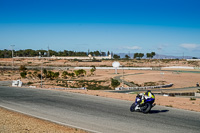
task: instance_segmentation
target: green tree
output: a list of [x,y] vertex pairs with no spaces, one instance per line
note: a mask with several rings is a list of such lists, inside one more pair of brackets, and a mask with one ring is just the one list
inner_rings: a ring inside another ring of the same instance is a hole
[[143,58],[144,54],[143,53],[139,53],[139,57],[140,59]]
[[150,53],[146,53],[146,57],[149,58],[151,58],[151,54]]
[[137,58],[139,54],[138,53],[134,53],[134,57],[132,58],[136,59]]
[[90,69],[91,74],[93,75],[96,70],[96,68],[93,64],[92,69]]
[[68,73],[68,76],[73,77],[76,75],[72,72],[73,73]]
[[101,52],[102,57],[103,56],[106,56],[106,52]]
[[94,52],[90,52],[88,53],[92,56],[94,56]]
[[114,89],[115,88],[120,85],[120,82],[118,80],[111,78],[111,85]]
[[125,59],[129,59],[130,57],[127,55],[125,55]]
[[75,75],[77,76],[81,75],[85,75],[86,73],[86,71],[82,69],[78,69],[80,70],[74,70]]
[[107,56],[111,55],[110,54],[109,50],[107,53]]
[[157,54],[155,52],[151,52],[152,57],[150,58],[152,58]]
[[155,52],[150,52],[152,53],[146,53],[147,58],[153,58],[155,56]]
[[101,55],[99,51],[94,51],[94,55],[96,56],[100,56]]
[[54,72],[50,71],[48,71],[47,75],[48,79],[49,77],[51,81],[54,77]]
[[47,76],[47,71],[44,67],[43,72],[44,75],[46,79]]
[[66,77],[69,73],[67,71],[63,71],[62,76],[63,78],[67,78]]
[[114,59],[120,59],[120,56],[119,56],[115,54],[113,56]]
[[40,73],[36,76],[40,79],[41,79],[42,75]]
[[58,78],[60,74],[59,72],[55,72],[54,74],[54,78]]
[[20,73],[20,75],[22,78],[26,78],[27,73],[28,72],[24,71]]
[[56,55],[54,56],[58,56],[58,53],[56,51],[50,50],[49,49],[49,53],[50,55],[48,56]]
[[143,53],[134,53],[134,59],[137,58],[141,59],[144,55]]

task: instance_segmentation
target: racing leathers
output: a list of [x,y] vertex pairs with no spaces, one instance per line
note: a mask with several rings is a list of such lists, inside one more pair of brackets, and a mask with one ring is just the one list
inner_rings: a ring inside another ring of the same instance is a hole
[[154,94],[150,91],[149,90],[143,94],[139,94],[141,95],[141,99],[140,106],[142,106],[144,104],[145,100],[150,99],[152,99],[152,105],[154,103],[155,99],[155,98]]

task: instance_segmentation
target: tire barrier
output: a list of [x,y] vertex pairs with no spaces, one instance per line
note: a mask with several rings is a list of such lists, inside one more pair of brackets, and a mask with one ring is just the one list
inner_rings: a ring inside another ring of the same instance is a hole
[[144,90],[158,88],[166,88],[171,87],[174,85],[172,83],[167,85],[151,86],[139,87],[123,87],[115,88],[115,90]]

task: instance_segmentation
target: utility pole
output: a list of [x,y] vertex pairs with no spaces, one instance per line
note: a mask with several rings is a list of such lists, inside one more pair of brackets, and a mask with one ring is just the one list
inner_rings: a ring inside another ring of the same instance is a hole
[[47,58],[49,61],[50,56],[49,51],[49,45],[48,48]]
[[41,59],[41,88],[42,88],[42,58],[41,58],[42,56],[41,52],[39,52],[39,59]]
[[12,49],[12,70],[14,65],[13,54],[14,56],[13,51],[13,47],[16,45],[11,45]]
[[122,65],[123,73],[123,78],[122,83],[122,87],[124,87],[124,69]]
[[11,45],[12,49],[12,80],[13,78],[13,69],[14,65],[13,54],[14,56],[13,51],[13,47],[16,45]]
[[48,47],[48,58],[49,56],[49,45]]

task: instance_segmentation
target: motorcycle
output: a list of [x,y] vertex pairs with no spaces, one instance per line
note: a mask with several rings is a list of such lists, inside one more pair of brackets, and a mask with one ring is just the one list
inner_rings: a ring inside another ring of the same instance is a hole
[[139,102],[141,101],[141,97],[138,95],[137,95],[134,103],[131,105],[130,110],[132,112],[139,112],[148,113],[151,111],[151,107],[152,108],[157,104],[153,104],[154,100],[155,99],[145,99],[144,104],[140,105]]

